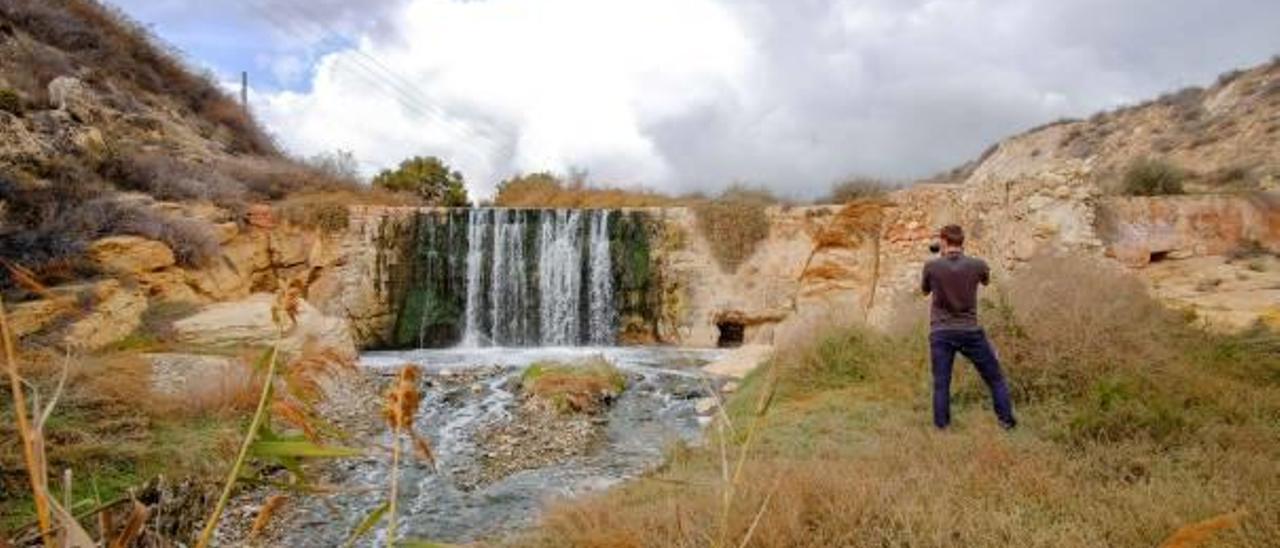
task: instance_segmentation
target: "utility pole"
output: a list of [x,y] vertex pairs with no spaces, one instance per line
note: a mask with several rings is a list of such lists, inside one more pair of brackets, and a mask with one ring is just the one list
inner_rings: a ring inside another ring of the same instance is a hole
[[247,113],[248,109],[247,102],[247,98],[248,80],[247,71],[242,71],[242,75],[241,98],[242,107]]

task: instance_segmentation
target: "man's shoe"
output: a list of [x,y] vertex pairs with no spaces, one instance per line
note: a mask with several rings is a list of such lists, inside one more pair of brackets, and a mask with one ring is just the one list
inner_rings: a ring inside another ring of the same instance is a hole
[[1014,421],[1005,422],[1007,421],[999,421],[1000,427],[1006,431],[1010,431],[1016,428],[1018,422]]

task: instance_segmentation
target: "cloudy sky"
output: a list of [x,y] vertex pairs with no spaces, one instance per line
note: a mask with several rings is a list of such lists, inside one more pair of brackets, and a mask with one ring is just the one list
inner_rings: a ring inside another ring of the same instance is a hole
[[355,3],[343,0],[112,0],[226,82],[237,81],[241,70],[250,72],[252,108],[291,153],[306,156],[338,149],[352,151],[368,174],[412,155],[437,155],[464,172],[473,195],[490,195],[496,182],[515,172],[586,170],[594,181],[672,191],[713,191],[734,182],[763,185],[796,198],[817,195],[843,176],[864,175],[902,180],[926,175],[964,162],[1001,137],[1062,116],[1083,116],[1191,84],[1205,84],[1228,69],[1261,63],[1280,52],[1280,2],[1267,0],[369,0]]

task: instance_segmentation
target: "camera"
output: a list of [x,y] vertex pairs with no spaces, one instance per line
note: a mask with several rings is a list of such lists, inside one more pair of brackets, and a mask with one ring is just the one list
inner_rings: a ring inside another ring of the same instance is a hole
[[937,254],[941,251],[941,246],[939,242],[935,241],[929,244],[928,248],[931,254]]

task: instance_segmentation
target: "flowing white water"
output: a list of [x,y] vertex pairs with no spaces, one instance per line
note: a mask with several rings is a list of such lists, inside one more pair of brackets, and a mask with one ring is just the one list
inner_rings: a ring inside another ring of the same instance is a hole
[[580,233],[581,215],[579,211],[556,211],[542,221],[539,260],[539,270],[541,341],[545,346],[561,346],[579,344],[579,328],[578,315],[580,304],[582,281]]
[[501,220],[495,223],[495,230],[490,306],[492,340],[518,344],[527,341],[526,321],[527,289],[524,238],[525,227],[522,213],[515,210],[495,211],[495,216]]
[[614,321],[612,261],[610,252],[609,219],[607,212],[600,212],[591,218],[589,249],[590,268],[589,273],[589,342],[594,345],[612,344],[614,337]]
[[466,306],[463,346],[569,346],[585,344],[602,345],[612,344],[615,339],[616,308],[610,247],[608,211],[488,209],[476,209],[471,211],[468,235]]
[[472,347],[481,345],[482,319],[483,305],[482,300],[484,251],[485,235],[490,224],[486,222],[493,211],[480,209],[472,209],[469,214],[467,265],[467,283],[464,338],[461,345]]
[[[405,537],[464,544],[513,532],[533,524],[550,500],[593,493],[644,474],[663,461],[664,448],[674,442],[701,443],[701,419],[694,403],[711,389],[698,368],[723,356],[722,351],[669,348],[612,347],[512,348],[490,347],[371,352],[361,356],[362,368],[373,376],[391,375],[407,361],[421,366],[423,398],[414,423],[417,433],[429,439],[437,460],[435,469],[410,459],[400,465],[399,527]],[[520,402],[512,383],[529,364],[547,360],[574,361],[598,355],[617,365],[628,377],[628,388],[599,419],[605,422],[600,444],[587,453],[469,487],[463,481],[492,447],[481,442],[475,434],[512,420]],[[389,470],[387,459],[381,456],[340,462],[326,479],[343,488],[329,495],[297,498],[275,546],[324,547],[339,545],[363,518],[385,501]],[[358,547],[388,546],[385,526],[380,524]],[[391,439],[384,433],[370,443],[387,446]],[[480,378],[467,375],[486,371]]]

